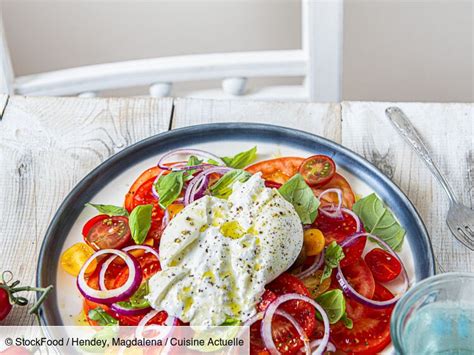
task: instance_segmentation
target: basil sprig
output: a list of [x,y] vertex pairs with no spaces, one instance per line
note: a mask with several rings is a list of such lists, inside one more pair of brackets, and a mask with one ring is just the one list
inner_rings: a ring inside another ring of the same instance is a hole
[[129,214],[128,211],[123,207],[111,205],[87,203],[86,206],[90,206],[95,208],[98,211],[103,214],[106,214],[110,216],[127,216],[128,218]]
[[221,158],[228,167],[231,167],[237,169],[242,169],[244,168],[255,160],[257,156],[257,147],[255,146],[249,150],[242,152],[239,153],[232,157],[223,157]]
[[117,325],[118,324],[118,320],[113,317],[109,314],[102,308],[98,307],[93,309],[89,310],[88,314],[88,318],[98,323],[98,325],[103,326]]
[[383,240],[392,248],[397,251],[400,250],[404,240],[405,232],[390,210],[386,207],[381,199],[374,193],[373,193],[356,202],[353,206],[353,211],[359,216],[362,221],[366,231],[377,236]]
[[148,295],[150,291],[148,282],[144,282],[127,301],[118,302],[119,305],[124,308],[131,309],[139,309],[146,308],[150,306],[149,301],[144,297]]
[[166,209],[170,205],[180,196],[184,183],[184,171],[173,171],[165,175],[162,175],[155,184],[155,188],[158,194],[159,198],[159,204],[161,208]]
[[131,233],[132,238],[136,244],[142,244],[145,240],[149,230],[151,226],[151,221],[153,205],[151,203],[146,205],[139,205],[134,208],[131,213],[129,219],[129,225]]
[[[347,328],[351,329],[353,324],[351,319],[347,317],[346,308],[346,303],[344,295],[342,290],[338,289],[331,289],[318,296],[315,300],[317,301],[326,312],[328,316],[330,324],[334,324],[341,320]],[[318,312],[318,318],[322,319]]]
[[243,182],[247,181],[252,175],[248,172],[244,170],[237,169],[229,171],[225,174],[210,187],[211,195],[221,198],[227,198],[232,192],[232,186],[236,181]]
[[315,196],[311,188],[309,187],[300,174],[296,174],[284,184],[278,190],[285,199],[293,205],[303,224],[312,224],[316,218],[318,213],[319,201]]
[[330,277],[333,269],[338,267],[340,262],[345,256],[342,247],[333,240],[326,248],[325,254],[324,256],[325,260],[325,264],[321,278],[320,283],[329,277]]

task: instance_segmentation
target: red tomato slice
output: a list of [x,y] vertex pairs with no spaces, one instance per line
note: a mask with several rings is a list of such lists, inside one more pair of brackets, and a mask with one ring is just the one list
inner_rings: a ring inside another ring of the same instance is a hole
[[375,248],[365,255],[365,260],[371,271],[375,279],[380,282],[386,282],[394,280],[400,273],[402,269],[400,262],[391,254],[384,250],[380,248]]
[[359,293],[363,296],[370,299],[373,297],[375,288],[375,281],[371,271],[363,259],[359,258],[357,262],[348,266],[342,268],[342,271],[345,277],[353,288]]
[[321,186],[327,183],[331,180],[334,175],[336,171],[336,166],[333,160],[329,157],[325,155],[315,155],[305,159],[299,168],[299,172],[310,186]]
[[[335,218],[328,217],[320,212],[317,217],[313,225],[321,231],[325,238],[326,245],[330,244],[333,240],[339,244],[347,238],[355,234],[357,229],[357,225],[356,222],[352,216],[343,212],[343,219],[340,220]],[[361,256],[366,244],[366,237],[360,237],[349,246],[343,248],[345,257],[341,262],[341,267],[350,265],[356,262]]]
[[[279,295],[290,293],[298,293],[310,297],[310,293],[301,281],[291,274],[284,273],[267,286],[267,290],[262,297],[262,301],[256,308],[260,310],[266,309],[271,302]],[[278,350],[284,354],[296,354],[303,345],[296,330],[287,320],[275,314],[272,325],[273,333],[273,338]],[[315,311],[313,307],[306,302],[298,301],[289,301],[280,307],[293,316],[303,328],[308,335],[312,335],[316,325]],[[250,331],[251,337],[251,353],[267,353],[260,336],[260,322],[255,322]]]
[[95,250],[111,248],[116,249],[120,249],[126,245],[131,239],[131,235],[128,223],[128,217],[116,216],[110,217],[106,215],[98,215],[87,222],[83,228],[83,235],[85,242]]
[[153,167],[143,172],[132,185],[125,197],[124,207],[130,212],[138,205],[151,204],[153,205],[151,227],[148,233],[147,237],[151,237],[155,240],[159,240],[162,231],[161,226],[161,221],[165,212],[159,207],[157,198],[152,194],[152,186],[157,176],[162,170],[158,167]]
[[[331,180],[323,186],[318,186],[317,188],[313,188],[315,195],[318,196],[325,190],[332,188],[338,188],[342,190],[343,198],[343,206],[347,208],[352,209],[352,207],[355,202],[355,196],[350,185],[347,181],[341,174],[335,173]],[[324,195],[321,201],[322,205],[337,205],[338,201],[337,193],[329,193]]]
[[260,172],[262,173],[262,178],[268,181],[276,183],[283,184],[287,181],[294,175],[298,172],[299,167],[304,160],[303,158],[295,157],[283,157],[259,162],[250,166],[245,169],[253,174]]
[[[156,257],[149,253],[146,253],[136,258],[139,263],[142,271],[143,278],[145,281],[162,269],[160,264]],[[105,281],[107,286],[110,277],[111,285],[113,281],[113,288],[117,288],[123,285],[127,281],[129,273],[128,267],[124,266],[117,273],[117,271],[109,273],[107,271]]]
[[[331,340],[339,350],[349,353],[364,354],[375,354],[380,352],[391,342],[390,333],[390,318],[393,307],[382,309],[374,309],[363,305],[349,298],[346,298],[346,310],[348,317],[353,320],[353,329],[347,329],[341,322],[331,325]],[[390,291],[381,285],[376,283],[373,300],[387,300],[393,297]]]

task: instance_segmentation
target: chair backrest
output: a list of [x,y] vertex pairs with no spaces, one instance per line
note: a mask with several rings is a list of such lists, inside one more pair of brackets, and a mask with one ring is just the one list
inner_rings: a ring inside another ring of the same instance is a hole
[[302,48],[295,50],[283,50],[223,53],[167,57],[120,62],[86,66],[19,77],[14,77],[3,25],[0,17],[0,93],[27,95],[40,95],[53,96],[71,95],[94,96],[98,91],[136,86],[150,86],[150,95],[160,97],[169,95],[174,82],[194,81],[208,79],[223,79],[223,90],[234,95],[241,95],[244,91],[245,79],[251,77],[272,77],[301,76],[305,77],[305,86],[307,99],[320,102],[329,101],[335,102],[341,100],[343,15],[343,0],[302,0]]

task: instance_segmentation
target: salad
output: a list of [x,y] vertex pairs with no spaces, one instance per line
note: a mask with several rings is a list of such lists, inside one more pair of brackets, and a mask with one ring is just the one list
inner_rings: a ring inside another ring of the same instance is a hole
[[409,284],[407,273],[398,253],[402,248],[405,232],[393,214],[374,193],[364,197],[356,194],[329,156],[285,157],[258,161],[256,147],[229,157],[222,157],[197,149],[177,149],[164,154],[157,165],[146,170],[134,181],[125,197],[123,206],[89,203],[99,213],[82,227],[84,242],[73,245],[62,254],[61,263],[64,270],[77,278],[77,287],[83,298],[83,313],[91,326],[116,324],[128,326],[159,325],[250,326],[250,349],[252,354],[283,354],[336,352],[373,354],[382,351],[390,342],[390,320],[392,309]]

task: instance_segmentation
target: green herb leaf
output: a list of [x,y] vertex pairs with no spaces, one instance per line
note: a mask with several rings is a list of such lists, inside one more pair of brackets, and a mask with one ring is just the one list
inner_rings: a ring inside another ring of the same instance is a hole
[[159,196],[159,204],[161,208],[165,209],[175,201],[179,196],[182,190],[184,182],[184,171],[177,171],[175,172],[170,172],[169,174],[163,175],[159,178],[155,185],[155,188]]
[[222,157],[222,159],[225,163],[228,166],[237,169],[242,169],[251,163],[256,159],[257,155],[257,148],[256,146],[251,149],[247,151],[242,152],[232,157]]
[[88,318],[92,320],[97,322],[100,326],[105,326],[114,325],[118,324],[118,320],[113,317],[106,312],[105,310],[100,307],[96,307],[98,308],[91,309],[88,313]]
[[240,325],[240,321],[237,319],[232,318],[228,318],[220,325],[223,326],[236,326]]
[[340,262],[345,256],[342,247],[333,241],[326,247],[325,256],[325,265],[322,276],[320,282],[324,281],[326,279],[331,276],[332,269],[337,268]]
[[191,155],[188,159],[187,165],[189,166],[193,166],[200,165],[203,161],[201,160],[197,157],[193,155]]
[[248,172],[244,170],[237,169],[229,171],[225,174],[210,187],[210,191],[212,195],[221,198],[227,198],[231,194],[233,185],[236,181],[243,182],[247,181],[252,175]]
[[125,208],[121,207],[112,205],[97,204],[87,203],[86,206],[90,206],[93,207],[99,211],[100,213],[109,215],[110,216],[127,216],[128,218],[129,214],[128,212]]
[[129,219],[129,225],[131,233],[132,238],[136,244],[141,244],[144,242],[148,232],[151,226],[151,221],[153,205],[149,204],[147,205],[139,205],[134,208],[131,213]]
[[347,312],[345,312],[341,319],[346,328],[351,329],[353,328],[353,323],[352,319],[351,319],[347,316]]
[[345,313],[346,309],[346,304],[344,296],[342,290],[338,289],[333,289],[323,293],[316,298],[316,302],[320,304],[326,312],[328,316],[330,324],[333,324],[337,322],[342,318]]
[[128,301],[126,301],[118,302],[119,305],[125,308],[130,309],[140,309],[145,308],[150,306],[149,301],[145,298],[149,293],[149,286],[148,282],[144,282],[130,298]]
[[300,174],[296,174],[284,184],[278,190],[283,197],[293,205],[303,224],[312,224],[316,218],[318,213],[319,201],[315,196],[311,188],[306,183]]
[[359,216],[362,221],[366,231],[377,236],[383,240],[392,248],[396,251],[400,251],[402,245],[404,240],[405,232],[390,210],[386,207],[381,199],[374,193],[373,193],[357,201],[353,206],[353,211]]

